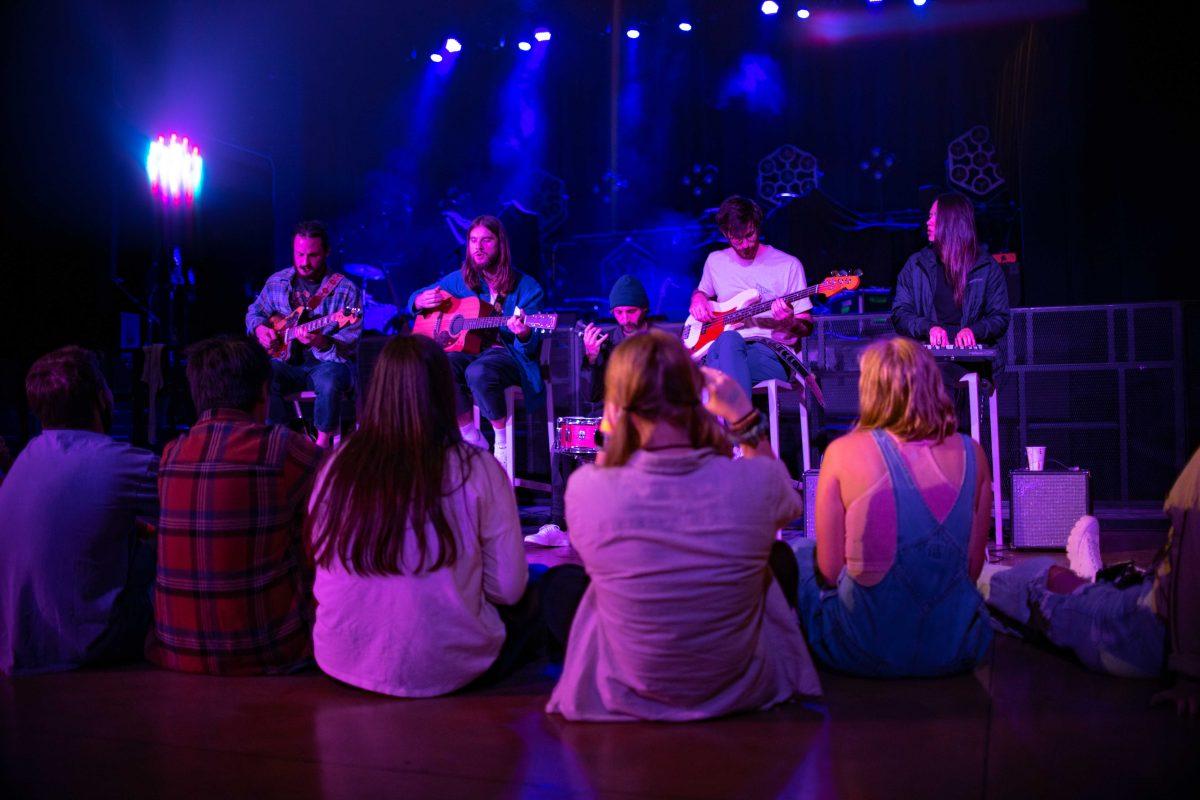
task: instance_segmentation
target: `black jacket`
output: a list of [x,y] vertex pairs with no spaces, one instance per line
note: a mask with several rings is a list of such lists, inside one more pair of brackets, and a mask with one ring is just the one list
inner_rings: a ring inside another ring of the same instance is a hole
[[[970,327],[978,343],[987,346],[996,346],[1007,332],[1010,316],[1006,279],[1000,267],[986,251],[982,251],[968,273],[963,302],[961,327]],[[942,268],[932,247],[927,247],[909,257],[898,277],[890,321],[897,333],[919,340],[927,340],[930,328],[934,326],[934,289],[937,270]],[[1004,348],[997,346],[998,356],[994,368],[998,369],[1004,366]]]

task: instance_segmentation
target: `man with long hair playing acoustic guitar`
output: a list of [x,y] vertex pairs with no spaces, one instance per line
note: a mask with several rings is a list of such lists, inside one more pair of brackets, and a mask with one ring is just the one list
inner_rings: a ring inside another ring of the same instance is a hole
[[[465,442],[486,448],[486,441],[474,422],[473,405],[491,422],[495,435],[495,455],[502,464],[508,464],[507,409],[504,394],[509,386],[521,386],[528,407],[535,407],[545,388],[538,360],[542,332],[531,322],[543,303],[543,290],[533,278],[513,267],[507,234],[499,218],[485,215],[474,219],[468,229],[466,251],[460,269],[445,276],[432,285],[413,293],[408,306],[420,315],[414,324],[414,332],[439,340],[447,350],[458,386],[457,420]],[[463,324],[467,317],[492,316],[496,324],[476,329],[493,335],[480,337]],[[448,318],[450,330],[444,330],[429,320]]]
[[762,302],[772,301],[769,313],[750,318],[740,329],[723,331],[703,355],[705,364],[727,374],[739,383],[748,397],[754,384],[767,379],[788,380],[788,371],[775,353],[760,339],[774,339],[790,346],[812,331],[811,301],[805,297],[787,303],[785,296],[807,288],[805,273],[799,259],[760,241],[764,214],[753,200],[733,195],[722,202],[717,214],[718,228],[731,247],[709,253],[699,286],[693,294],[690,307],[690,316],[702,324],[716,320],[712,300],[722,303],[742,294],[753,294]]
[[340,272],[330,272],[327,266],[330,245],[328,232],[322,222],[308,221],[297,224],[293,238],[293,265],[271,275],[247,312],[245,321],[247,333],[256,337],[272,357],[269,417],[271,423],[283,424],[292,417],[282,398],[287,394],[311,388],[315,395],[314,418],[318,446],[329,447],[340,427],[340,399],[353,385],[353,365],[362,328],[360,290]]

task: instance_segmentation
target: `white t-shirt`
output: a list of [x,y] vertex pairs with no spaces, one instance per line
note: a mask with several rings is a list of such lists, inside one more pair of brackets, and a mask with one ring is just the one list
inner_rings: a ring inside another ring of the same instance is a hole
[[[766,244],[760,244],[754,259],[749,261],[740,258],[732,247],[709,253],[697,291],[723,302],[748,289],[756,290],[762,301],[769,301],[781,296],[807,287],[804,268],[797,258]],[[748,325],[738,331],[745,337],[771,337],[771,330]],[[793,311],[798,314],[810,310],[813,304],[807,297],[793,302]],[[769,309],[762,317],[770,318]]]
[[[492,455],[462,445],[447,460],[445,484],[452,489],[442,502],[448,523],[458,536],[458,557],[453,565],[417,574],[365,576],[348,573],[336,560],[329,568],[316,567],[314,589],[317,609],[313,635],[315,659],[322,670],[338,680],[368,690],[403,697],[428,697],[455,691],[482,674],[494,662],[505,639],[505,627],[495,606],[516,604],[524,592],[528,571],[514,493],[503,469]],[[417,564],[417,546],[411,529],[406,532],[405,563]],[[423,534],[431,544],[437,540],[432,524],[427,522]],[[315,508],[317,530],[332,523]],[[463,483],[465,458],[471,458],[469,478]],[[317,479],[317,489],[324,481],[328,466]]]

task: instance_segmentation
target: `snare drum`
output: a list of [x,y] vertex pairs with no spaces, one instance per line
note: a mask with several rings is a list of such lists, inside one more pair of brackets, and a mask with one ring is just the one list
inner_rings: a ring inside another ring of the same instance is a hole
[[601,418],[583,417],[557,417],[556,422],[556,436],[555,443],[557,452],[581,455],[597,454],[601,448],[597,441]]

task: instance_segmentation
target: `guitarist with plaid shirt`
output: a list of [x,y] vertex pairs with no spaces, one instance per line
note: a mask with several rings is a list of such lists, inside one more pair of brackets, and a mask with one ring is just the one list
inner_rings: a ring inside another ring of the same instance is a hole
[[[285,317],[298,307],[309,305],[312,299],[324,292],[316,306],[307,309],[301,321],[318,318],[342,309],[362,307],[360,290],[341,273],[331,272],[326,265],[330,247],[328,231],[320,221],[306,221],[296,225],[293,238],[293,265],[270,276],[260,293],[248,309],[245,322],[247,332],[255,337],[268,350],[278,335],[271,318]],[[273,359],[270,393],[269,422],[284,423],[293,417],[282,397],[303,390],[315,392],[314,416],[318,446],[329,447],[340,428],[340,398],[353,387],[356,350],[362,328],[361,317],[341,329],[296,333],[299,353],[288,359]]]

